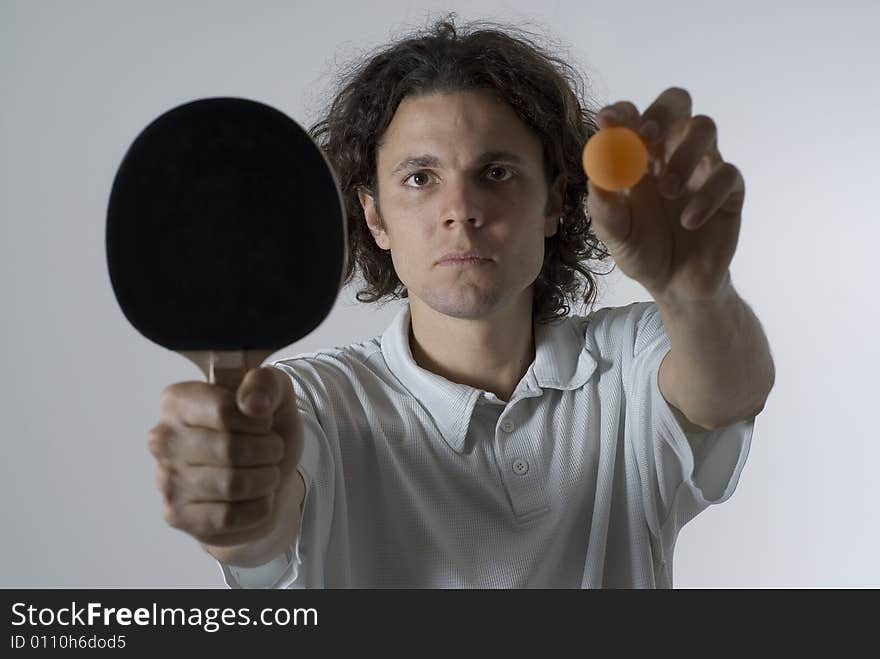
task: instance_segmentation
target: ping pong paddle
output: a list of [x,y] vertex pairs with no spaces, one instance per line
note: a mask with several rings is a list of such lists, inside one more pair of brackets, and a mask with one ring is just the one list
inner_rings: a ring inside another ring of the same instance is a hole
[[278,350],[306,336],[327,317],[340,290],[346,263],[346,216],[335,173],[312,137],[288,116],[268,105],[242,98],[219,97],[196,100],[167,111],[147,126],[128,148],[113,181],[107,212],[106,253],[111,285],[125,317],[144,337],[193,361],[211,382],[236,390],[246,372]]

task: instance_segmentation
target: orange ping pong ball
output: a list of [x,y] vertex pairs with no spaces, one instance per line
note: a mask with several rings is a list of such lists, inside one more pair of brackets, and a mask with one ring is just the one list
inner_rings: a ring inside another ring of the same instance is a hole
[[631,187],[641,179],[646,171],[648,163],[647,149],[641,137],[629,128],[621,126],[611,126],[598,131],[587,142],[582,153],[582,164],[588,179],[598,186],[609,191],[617,192]]

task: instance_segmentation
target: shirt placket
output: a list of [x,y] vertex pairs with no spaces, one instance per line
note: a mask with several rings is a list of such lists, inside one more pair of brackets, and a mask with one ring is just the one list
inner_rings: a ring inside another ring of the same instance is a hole
[[[536,444],[539,439],[531,436],[526,421],[527,405],[522,398],[513,398],[499,417],[495,432],[497,452],[501,477],[511,502],[515,516],[522,521],[545,511],[548,507],[546,486],[545,468],[540,458],[540,452]],[[538,394],[530,389],[528,397]]]

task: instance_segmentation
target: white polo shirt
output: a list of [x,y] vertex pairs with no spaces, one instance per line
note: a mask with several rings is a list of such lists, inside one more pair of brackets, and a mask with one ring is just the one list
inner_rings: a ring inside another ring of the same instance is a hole
[[294,549],[263,566],[246,569],[220,564],[227,586],[234,588],[672,588],[673,549],[680,529],[708,506],[724,502],[733,494],[749,451],[755,418],[716,431],[686,435],[658,388],[658,368],[670,345],[655,301],[597,310],[586,316],[570,316],[551,325],[535,324],[535,359],[506,403],[485,391],[449,381],[416,365],[409,346],[410,314],[406,304],[381,336],[344,347],[302,354],[273,364],[291,376],[306,437],[300,469],[307,487],[300,533]]

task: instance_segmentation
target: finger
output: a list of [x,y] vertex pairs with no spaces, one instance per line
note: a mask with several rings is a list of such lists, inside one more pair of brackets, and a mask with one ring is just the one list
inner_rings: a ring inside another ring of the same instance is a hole
[[277,489],[280,482],[280,469],[276,466],[245,468],[231,468],[208,466],[196,466],[174,471],[169,475],[172,482],[171,487],[178,497],[188,503],[207,502],[240,502],[267,496]]
[[666,197],[671,199],[679,197],[699,165],[706,160],[710,153],[714,153],[717,142],[717,130],[715,122],[709,117],[704,115],[697,115],[691,119],[683,139],[674,152],[661,175],[659,184],[660,192]]
[[178,432],[171,450],[171,459],[194,466],[239,467],[251,467],[277,465],[284,455],[284,444],[280,435],[274,431],[264,434],[231,433],[224,431],[214,431],[202,428],[191,428],[184,432]]
[[722,163],[715,170],[700,189],[696,191],[682,213],[682,225],[689,229],[698,229],[720,210],[733,213],[740,213],[744,205],[745,185],[740,170],[730,163]]
[[272,424],[265,419],[251,417],[244,414],[238,407],[234,393],[224,387],[199,381],[174,383],[163,390],[160,403],[162,417],[179,425],[237,432],[258,434],[268,432]]
[[690,94],[683,88],[673,87],[662,92],[643,114],[639,123],[639,132],[644,135],[642,129],[651,121],[655,122],[657,129],[655,138],[647,141],[652,146],[663,143],[675,125],[687,120],[691,116],[692,108],[692,100]]
[[161,465],[167,465],[171,464],[175,456],[174,439],[175,435],[173,427],[161,422],[148,431],[147,438],[147,446],[149,451],[159,463]]
[[[201,541],[206,544],[223,547],[249,542],[270,532],[276,527],[281,516],[290,514],[288,508],[295,500],[302,501],[302,493],[306,487],[300,473],[296,471],[299,488],[289,483],[286,489],[284,484],[273,494],[270,513],[261,524],[247,531],[241,532],[221,532]],[[302,514],[302,503],[300,503],[299,513]]]
[[232,433],[197,427],[178,428],[164,423],[159,423],[148,432],[147,441],[148,449],[161,466],[172,466],[176,464],[186,464],[197,466],[247,467],[277,465],[284,456],[284,443],[280,435],[273,431],[263,434]]
[[276,466],[250,468],[194,467],[179,468],[174,466],[158,466],[156,472],[156,485],[166,503],[178,507],[189,503],[210,502],[239,502],[273,495],[280,484],[280,469]]
[[591,217],[592,227],[601,241],[613,251],[615,250],[628,239],[632,226],[629,203],[627,197],[623,194],[605,190],[588,180],[587,206]]
[[[221,536],[229,538],[229,534],[248,531],[272,521],[270,517],[274,503],[274,495],[248,501],[236,502],[205,502],[189,503],[173,507],[166,505],[164,516],[166,523],[175,528],[185,531],[204,543],[216,544],[210,541]],[[253,534],[243,533],[243,537],[249,537]]]
[[[639,132],[640,122],[640,115],[637,107],[632,102],[624,101],[603,108],[597,116],[597,126],[601,129],[617,126],[623,126],[635,132]],[[649,140],[645,135],[641,135],[648,152],[648,170],[656,177],[662,168],[662,164],[660,160],[664,156],[663,149],[651,148]]]
[[628,101],[621,101],[608,106],[603,107],[597,115],[597,123],[600,129],[602,129],[613,126],[625,126],[630,128],[636,130],[638,124],[639,114],[637,107],[632,103]]
[[272,518],[269,518],[256,526],[246,530],[227,533],[212,534],[205,536],[189,533],[204,545],[215,547],[229,547],[249,543],[261,538],[272,531]]

